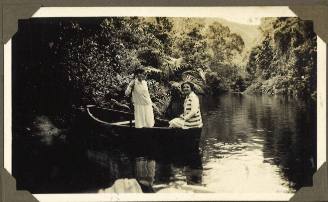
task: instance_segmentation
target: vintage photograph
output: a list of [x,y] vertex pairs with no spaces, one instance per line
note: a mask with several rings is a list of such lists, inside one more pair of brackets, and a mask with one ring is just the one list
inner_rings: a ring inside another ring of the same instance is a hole
[[284,193],[293,194],[303,186],[312,186],[312,177],[317,167],[317,40],[312,21],[304,21],[297,17],[246,17],[239,21],[226,18],[194,17],[51,17],[22,19],[18,20],[18,29],[12,40],[12,174],[16,181],[18,190],[26,190],[34,194],[79,193],[235,193]]

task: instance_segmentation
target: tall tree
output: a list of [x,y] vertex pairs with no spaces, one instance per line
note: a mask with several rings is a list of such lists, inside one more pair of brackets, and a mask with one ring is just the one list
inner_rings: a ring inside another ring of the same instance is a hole
[[309,21],[304,21],[297,18],[268,18],[263,20],[262,24],[260,28],[263,34],[262,42],[259,46],[254,48],[248,62],[246,70],[248,71],[248,79],[253,81],[248,91],[253,92],[276,94],[294,95],[304,97],[311,95],[315,96],[316,92],[316,35],[313,30],[313,23]]

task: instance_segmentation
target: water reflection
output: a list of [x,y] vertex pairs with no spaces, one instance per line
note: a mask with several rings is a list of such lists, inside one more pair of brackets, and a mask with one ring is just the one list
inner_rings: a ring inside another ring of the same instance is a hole
[[306,103],[298,100],[260,96],[261,97],[240,95],[225,95],[212,100],[208,99],[207,110],[205,113],[206,124],[203,133],[202,149],[204,154],[204,183],[206,187],[216,192],[293,192],[302,186],[311,185],[312,181],[312,175],[315,170],[316,148],[315,144],[316,140],[316,120],[315,107],[314,103]]
[[[109,180],[107,184],[103,184],[98,190],[88,190],[91,192],[113,192],[115,186],[123,186],[123,182],[122,179],[135,179],[138,183],[144,193],[163,192],[173,189],[181,190],[186,189],[185,185],[203,186],[202,180],[203,176],[203,169],[201,157],[199,150],[197,149],[190,153],[180,153],[173,155],[163,154],[163,156],[155,159],[144,156],[143,157],[127,156],[124,158],[117,158],[113,152],[109,151],[103,151],[101,152],[88,150],[88,158],[99,166],[103,168],[102,171],[101,178]],[[120,156],[126,156],[120,150]],[[115,188],[122,191],[124,188]],[[117,180],[120,180],[120,185],[118,185]],[[136,188],[132,190],[139,190]]]
[[173,193],[182,192],[194,192],[198,193],[211,192],[205,188],[203,181],[203,170],[202,155],[200,149],[196,149],[187,153],[178,153],[175,155],[168,157],[167,155],[165,159],[157,159],[157,163],[158,166],[156,170],[156,179],[154,184],[156,192],[164,193],[168,193],[175,192]]
[[143,157],[139,157],[134,161],[136,161],[135,166],[135,175],[137,180],[142,188],[143,192],[149,193],[154,192],[153,187],[154,180],[156,167],[156,163],[155,160],[153,160],[147,159]]
[[203,172],[203,168],[202,164],[201,157],[198,152],[194,152],[194,153],[188,156],[187,162],[184,168],[186,179],[187,184],[194,185],[202,185]]
[[[22,139],[13,141],[13,172],[17,181],[17,189],[24,189],[36,193],[75,193],[88,192],[93,193],[110,191],[114,185],[126,187],[129,183],[129,192],[148,192],[168,193],[172,192],[219,193],[292,193],[304,186],[312,186],[312,176],[316,169],[316,109],[314,103],[276,97],[235,95],[231,94],[212,98],[205,98],[202,102],[202,108],[204,123],[200,147],[189,152],[182,152],[177,148],[158,151],[154,148],[149,149],[132,147],[126,144],[125,140],[107,139],[106,148],[98,148],[97,139],[92,139],[92,145],[82,138],[87,129],[79,126],[79,130],[70,132],[78,138],[69,139],[65,144],[43,145],[34,141]],[[75,140],[75,145],[69,142]],[[125,191],[121,188],[116,190]]]

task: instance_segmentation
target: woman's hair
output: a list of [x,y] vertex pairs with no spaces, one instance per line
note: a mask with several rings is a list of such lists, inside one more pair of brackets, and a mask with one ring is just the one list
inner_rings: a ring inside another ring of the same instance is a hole
[[188,81],[184,82],[181,84],[181,88],[182,90],[183,86],[188,84],[191,88],[191,89],[193,92],[195,88],[193,83]]
[[145,69],[141,68],[137,68],[134,72],[134,76],[135,75],[142,73],[142,74],[145,73]]

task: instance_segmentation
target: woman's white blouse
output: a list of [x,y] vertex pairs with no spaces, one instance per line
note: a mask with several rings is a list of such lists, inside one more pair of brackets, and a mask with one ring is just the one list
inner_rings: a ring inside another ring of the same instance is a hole
[[[141,81],[141,83],[138,79],[134,79],[136,80],[131,81],[126,90],[125,93],[127,96],[130,95],[131,91],[132,91],[132,102],[136,105],[152,105],[152,103],[148,89],[147,84],[148,83],[144,80]],[[132,89],[132,85],[134,81],[134,87],[133,92]]]

